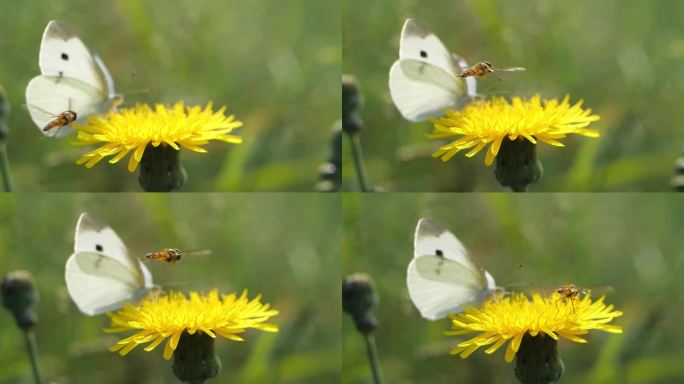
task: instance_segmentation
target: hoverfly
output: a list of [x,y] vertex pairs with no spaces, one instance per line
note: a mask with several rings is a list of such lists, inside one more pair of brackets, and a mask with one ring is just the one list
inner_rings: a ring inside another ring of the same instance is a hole
[[148,253],[144,256],[146,260],[157,260],[162,262],[166,262],[170,264],[174,264],[180,260],[182,256],[191,256],[208,255],[213,252],[210,250],[182,251],[174,248],[166,248],[159,251]]
[[491,63],[485,61],[476,64],[470,67],[463,70],[459,77],[463,78],[475,76],[482,77],[490,73],[497,72],[514,72],[525,71],[525,68],[521,67],[516,67],[496,68],[491,65]]
[[[574,284],[564,284],[555,289],[555,292],[561,296],[560,300],[570,300],[571,305],[574,313],[574,301],[580,297],[580,295],[591,295],[593,289],[586,288],[578,286]],[[612,291],[612,287],[608,286],[603,286],[601,287],[596,287],[596,290],[607,291]]]
[[53,115],[54,119],[47,124],[42,130],[45,132],[49,132],[55,128],[59,128],[67,126],[70,126],[73,122],[77,120],[77,113],[68,109],[67,111],[61,113],[57,115]]
[[71,109],[71,101],[69,101],[69,105],[65,111],[57,114],[52,113],[37,106],[33,105],[26,105],[27,109],[31,109],[39,115],[42,114],[47,122],[41,129],[44,135],[51,136],[52,131],[55,131],[53,136],[56,136],[59,131],[62,127],[70,127],[78,118],[78,113]]

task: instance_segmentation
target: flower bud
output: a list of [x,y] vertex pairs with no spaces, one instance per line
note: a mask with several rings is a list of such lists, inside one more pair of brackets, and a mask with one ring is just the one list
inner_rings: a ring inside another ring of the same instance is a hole
[[529,334],[524,335],[520,346],[516,356],[516,363],[515,374],[521,384],[545,384],[555,382],[560,379],[564,371],[564,365],[559,356],[557,345],[557,341],[547,335],[541,333],[534,337]]
[[38,292],[35,288],[30,274],[25,271],[14,271],[5,275],[0,286],[3,306],[12,313],[18,326],[23,330],[31,330],[37,323],[38,319],[35,308],[39,301],[39,296]]
[[3,87],[0,84],[0,143],[8,136],[9,132],[6,122],[9,118],[10,113],[11,109],[6,93]]
[[342,290],[343,308],[353,319],[357,328],[361,333],[366,334],[372,332],[378,327],[378,323],[371,312],[377,305],[379,300],[374,291],[374,285],[372,279],[366,274],[357,273],[346,277],[343,281]]
[[181,381],[193,384],[198,383],[202,383],[217,376],[221,369],[221,362],[215,354],[214,339],[201,331],[191,334],[183,331],[177,347],[174,353],[174,360],[172,368],[175,375]]
[[501,185],[510,187],[515,192],[524,192],[530,184],[537,182],[543,174],[543,168],[541,163],[537,157],[535,144],[524,138],[519,138],[515,140],[504,138],[496,159],[496,163],[495,176]]
[[352,75],[342,75],[342,114],[343,130],[348,134],[355,134],[359,132],[362,127],[363,123],[360,117],[360,113],[363,106],[363,98],[357,81]]
[[177,190],[181,188],[187,179],[187,174],[180,161],[180,151],[173,148],[165,144],[162,144],[156,147],[148,144],[140,162],[140,174],[138,179],[141,186],[146,192],[168,192]]

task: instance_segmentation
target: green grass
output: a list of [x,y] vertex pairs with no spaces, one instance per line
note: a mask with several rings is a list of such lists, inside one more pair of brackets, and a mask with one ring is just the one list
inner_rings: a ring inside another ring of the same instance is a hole
[[[391,101],[387,85],[389,68],[398,57],[399,36],[404,20],[411,16],[430,27],[451,50],[463,56],[471,63],[486,60],[501,66],[525,66],[526,72],[493,76],[478,82],[478,90],[486,95],[500,92],[527,97],[538,93],[547,98],[561,98],[568,94],[573,101],[584,99],[584,105],[601,116],[601,120],[591,126],[603,135],[597,140],[577,136],[565,139],[566,148],[560,149],[541,144],[538,151],[545,170],[544,178],[531,189],[537,191],[668,191],[674,162],[681,152],[684,141],[682,134],[684,70],[684,36],[680,16],[684,10],[684,3],[660,0],[646,2],[609,0],[598,2],[583,0],[571,3],[535,1],[521,3],[502,0],[419,1],[411,0],[345,0],[343,7],[343,72],[355,75],[361,83],[366,101],[363,117],[366,123],[362,138],[370,182],[388,191],[504,191],[494,179],[493,169],[484,165],[482,152],[470,160],[460,155],[445,164],[429,156],[440,144],[424,138],[431,129],[429,123],[414,124],[403,120]],[[349,149],[345,148],[345,190],[358,190]]]
[[[41,297],[38,309],[39,323],[36,330],[43,369],[47,381],[63,383],[176,383],[170,363],[162,359],[163,346],[148,353],[138,347],[124,358],[107,350],[120,338],[101,332],[110,323],[105,316],[88,317],[80,313],[68,296],[64,280],[64,265],[73,248],[74,225],[80,212],[87,211],[97,215],[116,230],[134,256],[166,247],[185,249],[211,248],[213,255],[188,257],[173,266],[162,263],[149,263],[155,282],[165,289],[205,291],[216,288],[225,293],[248,289],[251,296],[261,293],[264,299],[281,313],[271,320],[281,328],[278,334],[247,330],[245,342],[240,343],[218,338],[215,347],[224,367],[215,382],[253,383],[307,383],[340,382],[340,312],[334,309],[341,307],[337,277],[339,271],[340,215],[339,197],[320,194],[276,195],[219,194],[166,196],[146,194],[116,195],[27,194],[22,196],[0,196],[0,273],[21,269],[32,272]],[[30,383],[30,368],[21,336],[9,313],[2,308],[0,314],[0,383]]]
[[276,0],[256,1],[245,0],[226,2],[214,0],[163,2],[148,0],[91,1],[83,0],[13,2],[0,0],[0,42],[0,82],[7,91],[13,110],[9,124],[12,132],[8,145],[16,189],[30,191],[139,191],[137,176],[127,173],[125,161],[113,166],[103,163],[90,170],[73,164],[88,149],[69,146],[72,138],[44,139],[23,108],[25,87],[31,78],[39,74],[38,55],[42,33],[49,19],[57,19],[67,24],[89,47],[100,55],[112,73],[118,90],[124,94],[128,106],[137,103],[172,103],[183,99],[189,104],[223,105],[245,123],[240,132],[244,139],[243,145],[210,144],[206,155],[184,150],[181,157],[190,177],[183,191],[279,191],[286,190],[311,191],[317,179],[317,168],[328,156],[329,127],[340,115],[339,79],[341,54],[339,4],[298,0],[284,2]]
[[[684,378],[684,368],[675,362],[684,358],[680,341],[684,336],[680,323],[684,286],[680,276],[684,271],[684,252],[681,241],[681,229],[684,225],[684,200],[677,195],[654,194],[652,200],[636,194],[570,194],[517,196],[500,194],[465,195],[423,194],[362,195],[344,194],[342,270],[344,276],[358,271],[369,273],[375,281],[380,303],[376,311],[380,326],[376,334],[385,382],[438,383],[517,383],[513,374],[514,364],[505,364],[503,348],[490,356],[478,351],[465,360],[448,354],[463,338],[442,335],[449,327],[448,320],[433,322],[422,319],[409,300],[406,285],[406,269],[413,253],[413,233],[419,217],[430,217],[451,230],[464,244],[477,264],[485,268],[497,279],[497,283],[518,291],[550,290],[562,284],[573,283],[587,287],[608,285],[614,289],[605,300],[625,313],[613,322],[625,328],[622,336],[592,331],[588,344],[559,341],[559,350],[567,368],[562,383],[680,383]],[[343,383],[367,383],[371,379],[363,341],[348,317],[343,322]]]

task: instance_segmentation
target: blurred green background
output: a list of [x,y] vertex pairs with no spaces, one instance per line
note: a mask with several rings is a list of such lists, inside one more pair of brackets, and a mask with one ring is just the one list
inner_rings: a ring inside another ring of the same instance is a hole
[[[520,291],[549,290],[567,282],[587,287],[610,285],[614,290],[605,300],[625,313],[613,322],[625,328],[623,335],[592,331],[588,336],[589,344],[580,344],[565,340],[559,342],[559,350],[567,368],[562,383],[681,383],[684,379],[684,352],[681,347],[684,331],[681,326],[684,304],[684,252],[681,233],[684,227],[684,198],[674,194],[651,195],[650,200],[635,194],[571,194],[516,196],[509,194],[464,195],[457,198],[442,194],[345,195],[343,204],[343,236],[342,275],[365,271],[373,276],[381,300],[376,312],[380,325],[376,335],[383,375],[386,383],[517,383],[513,371],[515,364],[505,364],[503,348],[490,356],[478,351],[465,360],[449,355],[449,351],[467,337],[444,336],[442,332],[449,328],[449,320],[433,322],[422,319],[409,300],[406,284],[406,269],[413,255],[413,233],[419,217],[430,217],[452,231],[468,249],[473,259],[496,278],[498,284]],[[343,383],[370,383],[364,341],[346,315],[343,321]]]
[[[575,1],[571,3],[537,0],[521,2],[501,0],[460,0],[447,2],[438,0],[345,0],[343,7],[343,72],[355,75],[360,81],[366,101],[363,117],[366,124],[361,136],[370,183],[389,191],[503,191],[494,178],[493,169],[483,165],[484,152],[469,160],[460,154],[446,164],[429,157],[441,142],[426,140],[424,135],[432,130],[429,123],[414,124],[404,120],[391,102],[388,87],[388,69],[398,57],[400,32],[405,19],[411,16],[432,29],[450,50],[461,55],[470,63],[487,60],[498,66],[525,66],[526,72],[495,75],[478,82],[478,91],[487,95],[503,93],[528,97],[538,93],[547,98],[562,98],[568,93],[573,101],[584,99],[584,105],[602,117],[590,127],[601,131],[601,139],[571,137],[564,141],[566,148],[553,148],[543,143],[538,150],[546,175],[531,189],[538,191],[660,191],[669,190],[675,160],[684,147],[681,122],[684,118],[684,27],[681,20],[684,3],[666,0],[642,1],[635,0]],[[359,189],[347,147],[344,167],[345,190]]]
[[114,166],[102,163],[90,170],[73,164],[88,149],[69,146],[74,136],[57,139],[44,138],[23,108],[25,87],[31,78],[39,74],[38,56],[42,33],[49,20],[57,19],[68,25],[89,47],[100,55],[112,74],[118,91],[124,94],[127,107],[137,103],[174,103],[179,100],[203,105],[211,101],[218,107],[225,105],[245,126],[239,131],[245,142],[239,146],[216,142],[207,146],[208,154],[198,154],[184,149],[181,155],[190,178],[183,191],[313,190],[319,166],[327,157],[331,125],[340,115],[340,7],[338,2],[302,0],[262,0],[258,1],[180,0],[165,2],[150,0],[123,0],[107,1],[73,0],[55,1],[41,0],[20,2],[0,0],[0,53],[0,82],[8,93],[13,110],[10,122],[11,136],[7,145],[17,190],[39,191],[140,191],[136,176],[127,173],[125,161]]
[[[272,320],[281,327],[279,334],[248,330],[245,342],[237,343],[218,337],[215,348],[224,368],[214,383],[331,383],[340,381],[340,311],[328,308],[340,308],[339,281],[330,277],[339,272],[340,206],[339,197],[317,194],[278,195],[272,194],[203,194],[166,196],[149,194],[112,195],[56,194],[26,194],[22,196],[0,196],[0,272],[25,269],[33,274],[41,296],[37,329],[38,345],[46,382],[71,383],[175,383],[170,361],[162,360],[163,346],[149,353],[137,348],[123,358],[107,349],[121,338],[100,331],[110,324],[106,316],[89,317],[81,314],[68,297],[64,280],[64,265],[73,248],[74,225],[81,211],[90,211],[114,228],[133,254],[138,255],[164,247],[213,250],[213,255],[188,257],[173,266],[163,263],[148,263],[156,283],[167,289],[205,291],[216,288],[225,293],[249,289],[250,298],[261,292],[263,300],[282,312]],[[33,383],[21,335],[9,313],[2,308],[0,312],[0,384]]]

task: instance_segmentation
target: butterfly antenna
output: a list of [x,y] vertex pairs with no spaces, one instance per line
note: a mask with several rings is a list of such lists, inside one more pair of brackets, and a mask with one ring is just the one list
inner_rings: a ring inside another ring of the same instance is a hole
[[514,271],[510,273],[506,280],[502,285],[506,287],[510,287],[526,285],[528,284],[517,283],[519,284],[511,284],[511,282],[517,273],[523,268],[524,268],[524,264],[520,263],[521,264],[518,264]]

